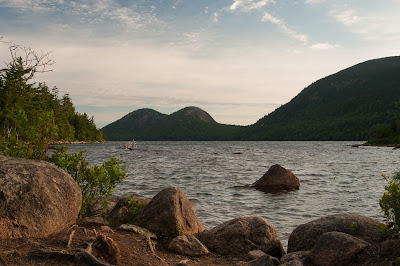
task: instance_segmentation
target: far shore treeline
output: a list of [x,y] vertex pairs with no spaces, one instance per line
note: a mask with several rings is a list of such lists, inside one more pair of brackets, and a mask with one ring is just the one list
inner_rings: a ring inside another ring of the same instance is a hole
[[307,87],[289,102],[259,120],[255,124],[248,126],[238,126],[221,124],[215,121],[207,112],[196,107],[187,107],[169,115],[163,114],[151,109],[141,109],[131,112],[120,119],[102,128],[107,140],[213,140],[271,140],[276,141],[289,140],[308,141],[312,140],[329,141],[362,141],[369,140],[369,144],[400,144],[400,56],[396,56],[366,61],[319,80]]
[[400,144],[400,56],[390,57],[366,61],[314,82],[286,104],[260,119],[253,125],[245,126],[227,125],[216,122],[206,111],[196,107],[187,107],[168,115],[147,108],[136,110],[99,130],[96,126],[93,117],[77,112],[68,94],[60,96],[57,87],[50,88],[44,83],[36,83],[31,80],[39,72],[47,72],[54,62],[48,58],[49,54],[39,54],[28,48],[10,45],[11,62],[0,68],[0,150],[5,150],[1,146],[7,139],[9,147],[15,146],[11,141],[31,143],[32,151],[46,148],[33,145],[46,145],[53,142],[70,142],[74,141],[97,142],[108,140],[167,140],[178,141],[187,140],[206,141],[210,140],[231,141],[245,141],[249,140],[264,141],[308,141],[312,140],[327,141],[336,141],[340,140],[359,141],[369,140],[368,144],[377,145]]

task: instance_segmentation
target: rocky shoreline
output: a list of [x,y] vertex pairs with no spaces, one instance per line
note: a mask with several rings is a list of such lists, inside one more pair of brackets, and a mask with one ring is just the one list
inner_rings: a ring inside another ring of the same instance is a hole
[[[50,164],[45,162],[4,157],[0,155],[0,264],[9,265],[201,265],[359,265],[398,265],[400,254],[400,240],[388,238],[381,230],[379,222],[359,214],[346,214],[330,215],[298,226],[290,235],[286,251],[272,224],[259,217],[239,217],[225,222],[209,230],[205,230],[191,203],[181,189],[174,187],[165,188],[151,199],[136,195],[132,197],[123,196],[110,198],[106,210],[97,205],[92,208],[93,216],[78,220],[79,204],[70,204],[81,200],[79,190],[69,175]],[[132,209],[139,201],[143,207],[137,215],[132,216]]]

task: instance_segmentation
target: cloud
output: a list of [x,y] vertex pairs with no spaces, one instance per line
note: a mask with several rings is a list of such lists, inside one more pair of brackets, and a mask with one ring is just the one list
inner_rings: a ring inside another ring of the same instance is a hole
[[230,5],[229,10],[234,11],[238,11],[247,12],[256,9],[260,9],[265,6],[269,3],[275,3],[275,0],[262,0],[258,1],[252,0],[233,0],[233,2],[231,6]]
[[342,24],[352,32],[361,36],[367,40],[400,40],[400,22],[396,13],[389,12],[388,13],[386,9],[382,14],[382,10],[374,10],[372,14],[364,11],[363,15],[359,13],[363,12],[353,8],[344,7],[340,8],[336,8],[330,11],[328,14]]
[[356,14],[356,10],[352,9],[337,9],[330,11],[330,13],[329,14],[342,23],[346,26],[348,26],[350,27],[354,25],[362,23],[362,19],[357,15]]
[[265,12],[263,17],[262,20],[264,22],[270,22],[278,26],[283,32],[296,39],[306,44],[308,40],[308,36],[303,34],[298,33],[292,29],[287,26],[285,22],[278,18],[277,18],[266,12]]
[[[162,25],[162,23],[153,13],[155,6],[139,6],[139,4],[132,4],[131,6],[123,7],[116,1],[108,0],[88,0],[84,1],[80,0],[76,1],[50,0],[0,0],[0,7],[7,7],[16,9],[20,12],[24,12],[31,15],[32,14],[40,12],[48,12],[49,14],[53,11],[60,14],[57,20],[64,20],[65,23],[56,22],[59,24],[68,24],[72,21],[87,25],[100,25],[104,23],[113,23],[119,25],[128,31],[135,31],[146,26]],[[53,19],[43,17],[43,20]]]
[[218,23],[219,21],[219,13],[218,12],[214,12],[213,15],[212,21],[215,23]]
[[339,45],[336,45],[328,43],[316,43],[312,45],[309,47],[313,50],[330,50],[335,49],[339,47]]
[[305,3],[310,4],[316,4],[321,3],[327,1],[325,0],[305,0]]

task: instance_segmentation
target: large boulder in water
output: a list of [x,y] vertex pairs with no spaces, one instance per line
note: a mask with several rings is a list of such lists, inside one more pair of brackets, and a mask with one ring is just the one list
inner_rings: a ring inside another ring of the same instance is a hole
[[163,190],[156,195],[143,209],[134,219],[134,223],[155,233],[159,233],[172,238],[177,236],[182,233],[187,234],[196,234],[204,231],[204,227],[198,218],[196,214],[193,206],[184,193],[178,188],[174,187],[170,187]]
[[296,175],[295,175],[290,171],[277,164],[275,164],[269,168],[269,169],[259,180],[252,184],[252,187],[264,191],[272,192],[276,191],[285,190],[298,190],[300,186],[300,182]]
[[376,242],[383,240],[384,236],[379,228],[380,223],[368,217],[356,214],[337,214],[324,217],[299,226],[291,233],[288,242],[288,253],[298,251],[312,249],[323,233],[335,231],[345,233],[362,239],[367,241]]
[[217,253],[225,255],[230,254],[240,256],[245,256],[250,250],[260,250],[279,259],[285,252],[281,242],[273,226],[267,221],[259,217],[241,217],[226,222],[200,234],[200,241],[209,249]]
[[82,196],[80,188],[70,175],[54,165],[44,161],[40,161],[0,156],[0,239],[35,237],[45,237],[51,234],[56,233],[68,227],[76,221],[81,206]]

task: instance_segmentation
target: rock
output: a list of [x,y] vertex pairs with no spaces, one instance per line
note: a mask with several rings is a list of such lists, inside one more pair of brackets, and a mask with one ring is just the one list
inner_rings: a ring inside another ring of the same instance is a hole
[[298,190],[300,186],[300,182],[296,175],[295,175],[290,171],[277,164],[271,166],[267,172],[257,181],[250,186],[260,190],[270,192],[284,190]]
[[280,258],[284,253],[284,249],[280,240],[273,226],[267,221],[259,217],[241,217],[226,222],[208,231],[203,232],[200,236],[200,241],[211,250],[223,255],[227,255],[229,254],[239,256],[245,256],[250,250],[261,250],[267,254]]
[[172,251],[182,255],[195,256],[200,256],[205,255],[209,253],[208,249],[196,238],[192,235],[182,235],[184,236],[179,236],[173,239],[170,243],[168,247],[168,249]]
[[143,209],[134,219],[134,223],[155,233],[159,233],[172,238],[177,236],[181,233],[188,234],[196,234],[204,231],[204,228],[196,214],[193,206],[184,193],[178,188],[174,187],[170,187],[163,190],[156,195]]
[[103,218],[104,217],[94,216],[89,216],[91,217],[86,217],[80,220],[81,225],[82,224],[89,225],[109,225],[108,221]]
[[365,216],[354,214],[338,214],[321,218],[299,226],[291,233],[288,242],[288,253],[304,250],[311,250],[314,246],[318,239],[323,233],[335,231],[345,233],[362,239],[371,242],[380,242],[384,237],[379,228],[379,222]]
[[368,243],[364,241],[352,236],[345,233],[339,232],[327,232],[322,235],[318,240],[314,248],[311,252],[310,256],[313,263],[317,265],[322,265],[326,266],[331,265],[348,265],[353,262],[356,262],[357,254],[363,250],[363,248],[367,247]]
[[92,254],[96,257],[115,265],[119,263],[118,262],[120,257],[120,250],[118,246],[114,240],[102,234],[99,234],[97,238],[95,240],[92,245]]
[[390,240],[383,241],[380,245],[380,254],[383,256],[394,256],[399,257],[400,255],[400,239],[388,239]]
[[19,238],[33,237],[42,238],[61,231],[74,224],[76,220],[81,207],[82,195],[80,188],[70,175],[54,165],[44,161],[29,160],[25,159],[0,156],[0,239]]
[[107,217],[107,219],[111,222],[115,222],[120,224],[123,223],[127,223],[129,219],[130,215],[130,212],[128,208],[124,206],[121,207],[113,210]]
[[175,264],[175,266],[189,266],[191,265],[184,262],[177,262],[179,263]]
[[281,263],[287,265],[285,264],[290,263],[294,260],[293,265],[297,265],[297,264],[301,263],[301,265],[306,265],[310,264],[311,261],[310,256],[310,251],[298,251],[296,252],[288,253],[284,255],[281,259]]
[[283,265],[288,266],[302,266],[307,265],[309,264],[304,264],[300,261],[296,259],[294,260],[292,260],[288,262],[283,263]]
[[266,253],[260,250],[252,250],[247,253],[247,260],[250,261],[258,259],[263,256],[267,255]]
[[271,266],[280,265],[279,260],[273,257],[268,255],[265,255],[255,260],[248,262],[247,266]]

